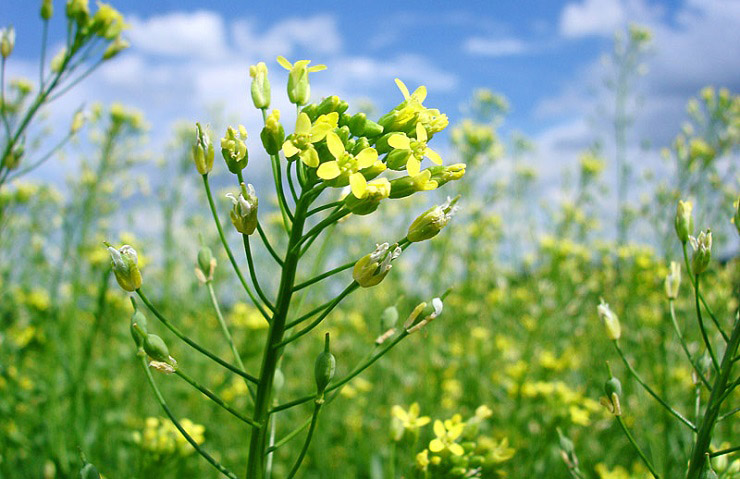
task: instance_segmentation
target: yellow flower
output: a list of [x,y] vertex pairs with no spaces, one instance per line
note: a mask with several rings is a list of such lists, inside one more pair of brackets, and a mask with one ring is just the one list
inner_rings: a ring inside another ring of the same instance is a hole
[[410,176],[414,177],[420,174],[421,161],[425,157],[429,158],[435,164],[442,164],[442,160],[439,154],[427,146],[428,135],[426,130],[421,123],[416,123],[416,140],[411,140],[404,134],[395,134],[388,138],[388,144],[397,150],[405,151],[407,156],[406,164],[406,168]]
[[277,56],[278,63],[290,72],[287,87],[289,98],[291,102],[300,106],[307,103],[310,96],[310,88],[308,78],[308,73],[324,70],[328,67],[324,65],[316,65],[312,67],[308,68],[309,60],[300,60],[292,64],[282,56]]
[[398,405],[394,405],[391,410],[392,415],[397,419],[398,419],[405,429],[416,429],[430,423],[431,419],[427,416],[419,416],[420,410],[418,402],[415,402],[410,405],[408,412]]
[[298,155],[307,166],[314,167],[319,166],[319,159],[318,154],[313,145],[314,144],[324,139],[330,131],[337,127],[338,119],[338,113],[333,112],[326,115],[322,115],[312,124],[309,117],[306,113],[300,113],[297,119],[294,133],[284,142],[282,148],[286,157],[290,157]]
[[455,422],[448,420],[444,422],[436,420],[433,427],[436,438],[431,441],[429,445],[429,450],[433,452],[440,452],[444,450],[449,450],[453,455],[460,456],[464,454],[464,449],[454,441],[462,434],[464,428],[464,424],[460,422]]
[[344,145],[338,135],[331,130],[326,136],[327,146],[331,154],[336,160],[322,163],[317,170],[317,175],[324,180],[332,180],[341,177],[348,177],[349,182],[353,195],[361,200],[367,193],[367,182],[360,170],[371,167],[380,168],[383,163],[378,160],[378,152],[373,148],[369,147],[362,150],[356,155],[347,152]]
[[421,452],[416,455],[416,464],[418,468],[422,470],[426,470],[429,464],[430,463],[428,454],[429,452],[426,448],[425,450]]

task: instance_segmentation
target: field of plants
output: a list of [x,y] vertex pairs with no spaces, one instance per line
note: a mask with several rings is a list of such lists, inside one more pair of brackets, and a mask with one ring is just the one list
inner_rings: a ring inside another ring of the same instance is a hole
[[[639,479],[646,478],[740,478],[740,96],[719,85],[704,87],[687,105],[683,127],[663,149],[660,175],[638,175],[626,138],[631,129],[629,105],[651,37],[650,30],[633,25],[616,38],[611,56],[614,150],[585,149],[553,198],[540,200],[536,158],[548,156],[522,134],[502,134],[510,103],[489,88],[469,92],[463,121],[452,122],[427,99],[427,87],[398,80],[387,87],[398,100],[389,112],[334,96],[316,98],[309,87],[314,76],[332,74],[332,65],[278,56],[248,67],[242,92],[254,106],[239,119],[191,118],[169,133],[128,106],[93,104],[68,114],[68,125],[48,124],[43,111],[110,59],[126,54],[125,19],[113,6],[73,0],[58,4],[41,1],[38,23],[66,25],[66,47],[42,55],[36,78],[18,78],[10,67],[16,41],[45,44],[1,24],[0,171],[0,479],[31,478],[513,478]],[[75,156],[63,186],[29,179],[29,174]],[[168,136],[166,153],[153,153],[144,145],[148,132]],[[261,131],[245,131],[246,117],[262,119]],[[273,108],[277,97],[289,99],[292,110]]]

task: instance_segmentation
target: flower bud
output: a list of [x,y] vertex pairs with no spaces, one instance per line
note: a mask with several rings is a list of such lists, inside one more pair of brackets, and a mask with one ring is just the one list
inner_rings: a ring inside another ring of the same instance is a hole
[[300,106],[307,104],[310,97],[309,73],[326,69],[326,65],[318,65],[308,68],[310,60],[302,60],[296,61],[293,65],[280,55],[277,59],[281,66],[290,71],[287,86],[287,91],[290,102]]
[[358,198],[351,194],[347,195],[344,202],[346,207],[354,214],[359,215],[366,215],[376,211],[381,201],[389,197],[391,190],[390,182],[385,178],[380,178],[367,183],[363,198]]
[[49,20],[53,15],[53,0],[42,0],[42,5],[40,11],[40,15],[43,20]]
[[280,120],[280,110],[273,110],[266,119],[265,126],[259,134],[266,152],[270,155],[277,155],[280,151],[285,140],[285,132]]
[[147,334],[144,340],[143,347],[147,355],[155,361],[168,364],[173,367],[176,367],[177,363],[174,358],[170,356],[168,348],[164,341],[158,336],[154,334]]
[[271,99],[271,89],[268,77],[268,70],[266,64],[263,62],[259,62],[258,64],[250,66],[249,71],[250,77],[252,78],[251,89],[251,97],[256,108],[261,109],[269,108]]
[[213,145],[207,132],[201,127],[200,123],[196,123],[196,141],[192,149],[192,158],[196,166],[197,171],[202,175],[208,174],[212,169],[215,155]]
[[147,334],[147,321],[146,316],[139,310],[135,311],[130,320],[130,331],[133,338],[137,347],[138,348],[142,348]]
[[325,336],[325,348],[318,356],[315,362],[315,377],[318,395],[322,396],[328,384],[332,379],[335,372],[336,362],[335,358],[330,351],[330,336],[328,331]]
[[65,60],[67,55],[67,51],[66,47],[62,47],[58,53],[54,56],[50,62],[50,70],[54,73],[59,73],[62,69],[65,63]]
[[396,199],[406,197],[420,191],[430,191],[436,189],[438,186],[438,182],[432,179],[431,169],[425,169],[415,176],[407,176],[395,179],[390,182],[391,187],[390,198]]
[[622,392],[621,382],[615,377],[611,377],[610,379],[606,381],[604,386],[604,390],[607,396],[610,397],[614,394],[621,396]]
[[134,248],[128,245],[124,245],[119,249],[115,249],[106,243],[109,252],[111,256],[112,269],[119,285],[125,290],[131,292],[135,291],[140,288],[142,281],[142,277],[138,267],[138,257]]
[[66,9],[66,14],[68,18],[72,19],[77,21],[78,25],[81,25],[85,23],[89,15],[89,11],[88,0],[67,0]]
[[693,274],[697,275],[702,273],[706,270],[710,263],[711,259],[712,235],[711,230],[707,229],[707,232],[702,231],[697,238],[690,236],[689,241],[693,249],[692,266]]
[[333,95],[323,99],[317,106],[316,115],[319,116],[324,114],[328,114],[337,111],[340,104],[341,100],[338,96]]
[[448,199],[444,204],[432,207],[413,221],[408,230],[407,239],[412,242],[420,242],[431,238],[437,235],[447,224],[457,210],[456,203],[459,199],[459,195],[452,199]]
[[86,118],[85,111],[79,110],[74,114],[70,129],[70,134],[73,135],[75,134],[84,126]]
[[367,122],[367,117],[365,113],[359,112],[351,117],[348,124],[350,130],[354,136],[361,137],[364,133]]
[[0,30],[0,53],[4,59],[10,56],[14,48],[15,42],[15,31],[13,27],[9,26]]
[[617,341],[621,336],[621,326],[617,315],[610,309],[608,304],[603,301],[603,298],[597,308],[598,315],[604,322],[607,331],[607,335],[610,340]]
[[667,298],[672,300],[677,298],[679,290],[681,279],[681,269],[680,265],[676,262],[672,261],[670,264],[670,270],[665,279],[665,290]]
[[679,200],[675,220],[675,228],[679,239],[684,245],[688,240],[689,236],[693,233],[692,202]]
[[114,39],[114,41],[107,47],[102,56],[103,60],[107,60],[111,59],[117,55],[122,51],[130,47],[130,44],[125,40],[119,36]]
[[465,174],[467,164],[461,163],[454,164],[445,166],[441,165],[436,165],[429,168],[431,172],[431,179],[437,182],[439,188],[450,181],[455,181],[461,179]]
[[226,162],[229,171],[235,174],[239,173],[247,166],[248,160],[248,152],[246,144],[244,141],[247,137],[247,133],[246,129],[243,125],[239,125],[238,131],[231,127],[228,127],[225,137],[221,139],[221,149],[222,155]]
[[353,279],[362,287],[366,288],[374,286],[380,283],[385,277],[392,267],[391,262],[399,256],[403,250],[396,243],[391,247],[387,242],[380,245],[377,245],[375,251],[358,260],[353,269]]
[[258,220],[257,216],[258,202],[253,185],[246,185],[242,182],[241,187],[241,193],[237,199],[233,194],[225,195],[233,202],[233,207],[230,213],[232,222],[237,230],[242,234],[251,235],[256,228]]
[[98,2],[98,9],[92,18],[89,28],[91,32],[95,32],[101,37],[107,40],[112,40],[119,37],[123,29],[127,28],[121,13],[110,5],[102,2]]
[[196,277],[203,283],[206,283],[212,280],[217,262],[213,256],[210,248],[204,245],[199,251],[197,257],[197,266],[195,270]]

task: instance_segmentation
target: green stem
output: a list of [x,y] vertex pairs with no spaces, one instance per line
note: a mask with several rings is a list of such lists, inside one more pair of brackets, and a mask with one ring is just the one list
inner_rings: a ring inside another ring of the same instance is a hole
[[22,169],[15,172],[11,175],[9,175],[8,180],[12,180],[30,172],[31,171],[40,166],[47,161],[62,147],[66,144],[73,135],[70,131],[60,142],[59,142],[49,151],[45,154],[38,160],[34,163]]
[[284,445],[298,435],[302,431],[309,426],[312,421],[312,417],[309,417],[302,425],[296,428],[276,443],[268,448],[265,453],[269,454],[273,452]]
[[227,469],[206,452],[187,432],[181,425],[168,406],[156,384],[147,363],[146,357],[142,354],[141,359],[142,365],[146,373],[148,381],[153,390],[158,401],[165,412],[174,425],[193,448],[208,462],[221,473],[231,479],[237,479],[236,475]]
[[356,261],[352,261],[321,274],[311,279],[304,282],[300,283],[294,287],[294,292],[302,289],[324,279],[353,267],[356,263]]
[[702,372],[700,367],[696,361],[692,357],[690,353],[677,321],[675,313],[674,300],[669,298],[669,303],[670,315],[672,323],[680,344],[687,358],[693,367],[697,375],[705,386],[711,391],[711,386],[710,384]]
[[300,467],[308,449],[317,423],[319,412],[323,403],[323,399],[317,399],[315,405],[309,429],[304,444],[294,465],[287,477],[287,479],[292,479],[295,475]]
[[270,316],[252,292],[243,276],[225,237],[212,196],[208,179],[208,174],[202,175],[207,197],[214,221],[222,244],[233,267],[233,268],[243,287],[254,304],[265,319],[269,322],[270,320]]
[[294,185],[293,180],[291,173],[292,170],[291,165],[294,163],[290,161],[287,161],[286,170],[286,176],[288,180],[289,188],[294,202],[298,202],[298,196]]
[[700,275],[694,275],[695,281],[695,303],[698,322],[700,327],[700,331],[709,355],[710,355],[715,372],[719,372],[719,363],[715,355],[713,350],[705,328],[702,316],[701,309],[699,302],[700,280]]
[[723,420],[728,418],[739,412],[740,412],[740,407],[737,407],[727,413],[722,415],[718,417],[717,422],[723,421]]
[[659,476],[654,467],[646,456],[642,450],[637,444],[635,440],[623,422],[621,416],[615,416],[619,425],[630,442],[655,479],[659,479]]
[[43,20],[41,47],[39,69],[39,89],[43,89],[44,83],[44,75],[46,56],[46,52],[48,40],[48,25],[49,21],[46,19]]
[[689,278],[690,284],[694,287],[695,291],[698,295],[701,302],[707,312],[718,330],[722,336],[725,342],[730,341],[728,336],[721,327],[718,320],[712,310],[707,303],[702,293],[696,290],[696,284],[694,280],[694,276],[692,275],[691,270],[686,244],[684,243],[682,247],[684,262],[687,269],[687,274]]
[[337,201],[329,203],[328,203],[310,210],[307,214],[307,216],[311,216],[315,214],[325,210],[328,209],[340,207],[344,205],[344,201]]
[[714,452],[709,454],[710,457],[715,457],[728,454],[735,452],[740,451],[740,446],[735,446],[733,447],[717,451]]
[[302,244],[315,236],[318,236],[323,230],[325,228],[347,215],[350,214],[350,210],[341,210],[341,209],[334,212],[316,225],[307,233],[301,239],[296,246],[296,249],[302,245]]
[[219,406],[250,426],[259,427],[259,425],[252,420],[244,416],[224,402],[221,398],[204,386],[200,384],[192,378],[186,374],[180,369],[176,369],[175,374],[177,375],[214,402]]
[[623,362],[635,380],[657,401],[668,411],[693,431],[697,430],[696,426],[682,415],[670,406],[647,385],[627,360],[617,340],[613,341],[613,342],[616,349]]
[[306,320],[325,309],[333,303],[334,299],[332,299],[301,316],[295,320],[290,322],[286,324],[286,329],[289,329]]
[[258,221],[257,225],[257,229],[258,233],[261,238],[263,243],[270,254],[281,267],[283,266],[283,261],[276,252],[270,243],[260,223]]
[[194,349],[208,357],[217,363],[251,382],[257,383],[257,379],[239,368],[223,360],[183,334],[180,330],[170,323],[154,306],[145,295],[141,289],[137,289],[136,292],[148,308],[163,325],[179,338]]
[[274,312],[275,308],[264,293],[258,281],[256,274],[256,269],[255,269],[248,235],[242,234],[245,253],[247,259],[250,276],[254,287],[257,293],[267,307],[272,312]]
[[[290,233],[294,219],[294,215],[291,213],[286,200],[283,188],[281,171],[280,166],[280,160],[279,155],[270,155],[274,183],[278,197],[278,203],[283,219],[283,223],[286,233]],[[262,112],[263,122],[263,126],[266,126],[267,113],[263,108]]]

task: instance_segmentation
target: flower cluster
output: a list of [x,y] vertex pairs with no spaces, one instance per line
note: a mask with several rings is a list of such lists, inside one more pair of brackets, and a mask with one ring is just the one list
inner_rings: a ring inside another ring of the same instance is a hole
[[[147,417],[143,430],[134,432],[132,438],[134,443],[138,445],[143,451],[159,460],[163,460],[175,457],[184,457],[193,453],[194,449],[170,420],[156,417]],[[204,435],[205,429],[204,425],[197,424],[186,418],[180,421],[180,424],[194,441],[200,445],[205,441]]]

